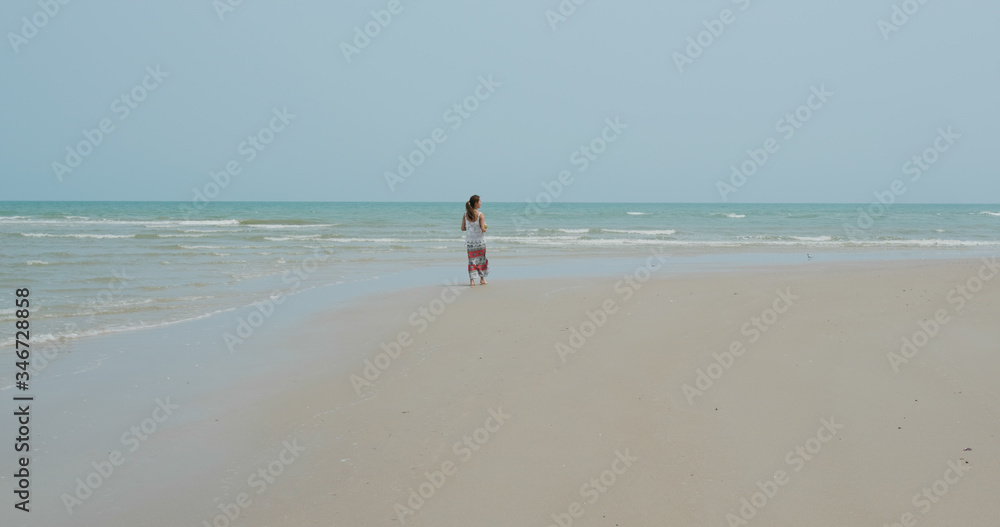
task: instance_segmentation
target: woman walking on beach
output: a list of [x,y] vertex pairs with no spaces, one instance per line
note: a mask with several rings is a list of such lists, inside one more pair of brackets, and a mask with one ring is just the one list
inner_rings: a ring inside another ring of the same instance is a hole
[[485,279],[489,272],[484,233],[487,229],[483,213],[478,210],[482,204],[479,195],[473,195],[465,205],[466,211],[463,217],[461,229],[466,232],[466,240],[469,263],[468,268],[470,279],[470,286],[476,286],[475,281],[478,276],[481,285],[488,284]]

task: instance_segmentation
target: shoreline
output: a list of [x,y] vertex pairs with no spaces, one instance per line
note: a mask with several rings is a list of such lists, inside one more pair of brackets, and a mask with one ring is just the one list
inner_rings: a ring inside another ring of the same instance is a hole
[[[664,248],[669,252],[673,273],[689,273],[711,269],[723,272],[809,264],[881,262],[891,264],[913,261],[959,261],[992,256],[995,252],[962,248],[937,248],[932,250],[892,249],[876,250],[865,248],[849,251],[822,248],[806,251],[791,248],[760,251],[753,248],[734,250],[678,250],[668,246],[650,246],[645,248],[629,247],[619,256],[602,253],[573,255],[569,259],[546,256],[537,256],[507,260],[502,251],[492,252],[491,261],[505,281],[563,276],[582,277],[598,277],[616,272],[617,268],[631,260]],[[290,297],[320,290],[327,293],[335,290],[341,305],[364,296],[409,289],[416,283],[439,282],[446,279],[462,281],[465,274],[461,265],[446,265],[438,263],[409,269],[389,267],[377,269],[375,274],[358,273],[333,279],[334,267],[325,269],[306,280],[296,281],[293,288],[278,283],[278,275],[265,276],[247,285],[247,289],[261,292],[253,300],[234,306],[216,306],[208,313],[192,313],[182,319],[156,322],[138,327],[96,328],[75,328],[71,337],[57,331],[47,331],[36,341],[59,352],[78,341],[118,334],[148,331],[164,327],[194,323],[207,318],[230,317],[234,314],[245,313],[256,303],[266,303],[273,294]],[[12,342],[0,344],[0,354],[12,351]]]
[[[138,202],[122,204],[96,202],[36,203],[4,202],[0,237],[11,241],[8,257],[13,266],[4,287],[37,289],[36,343],[81,334],[97,334],[187,320],[252,304],[276,289],[288,292],[291,287],[390,277],[420,269],[441,269],[449,277],[465,266],[464,244],[454,217],[461,212],[446,203],[239,203],[217,202],[192,217],[178,216],[177,202]],[[858,222],[858,206],[842,204],[624,204],[558,202],[524,217],[524,203],[490,203],[487,213],[499,221],[486,239],[498,279],[616,272],[614,260],[663,246],[676,257],[677,265],[692,268],[794,263],[799,259],[879,259],[957,258],[984,255],[1000,246],[994,232],[1000,213],[994,204],[935,205],[901,204],[872,224],[857,225],[861,234],[846,236],[843,225]],[[437,282],[438,275],[414,273],[398,287]],[[12,309],[0,308],[0,322],[13,321]],[[0,341],[0,356],[14,344],[9,335]],[[522,223],[526,228],[504,227],[504,218]],[[371,289],[382,290],[382,285],[370,283]]]

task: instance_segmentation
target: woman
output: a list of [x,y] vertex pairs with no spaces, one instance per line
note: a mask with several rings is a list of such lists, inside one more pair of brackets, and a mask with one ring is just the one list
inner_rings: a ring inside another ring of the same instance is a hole
[[473,195],[465,205],[466,209],[462,222],[461,229],[466,232],[467,249],[469,262],[468,267],[470,278],[470,286],[475,286],[475,280],[478,276],[481,285],[487,285],[485,278],[488,274],[488,261],[486,257],[486,246],[484,236],[487,227],[483,213],[478,210],[482,204],[479,195]]

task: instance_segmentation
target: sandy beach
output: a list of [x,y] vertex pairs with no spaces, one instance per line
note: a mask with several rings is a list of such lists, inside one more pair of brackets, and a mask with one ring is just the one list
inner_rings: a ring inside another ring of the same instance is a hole
[[[172,328],[173,345],[187,339],[202,358],[182,383],[166,367],[145,384],[116,374],[145,353],[138,348],[92,371],[85,384],[103,383],[107,402],[92,392],[80,402],[68,388],[42,405],[74,411],[106,403],[116,413],[73,422],[51,417],[49,435],[37,465],[54,470],[38,508],[51,525],[347,525],[884,525],[992,525],[999,509],[991,497],[1000,491],[1000,397],[993,381],[1000,368],[996,316],[1000,294],[995,260],[823,263],[676,275],[652,253],[617,276],[513,281],[480,286],[431,286],[366,297],[344,309],[303,314],[287,306],[233,354],[223,353],[216,326],[185,334]],[[150,415],[159,423],[156,399],[177,407],[143,440],[133,454],[122,444],[125,461],[78,505],[65,506],[78,478],[96,471],[128,425]],[[116,337],[134,349],[141,332]],[[63,389],[88,376],[63,377]]]
[[1000,179],[996,175],[998,58],[1000,3],[897,0],[882,2],[589,2],[582,0],[491,2],[380,0],[365,2],[81,2],[38,0],[0,3],[8,51],[0,54],[5,80],[0,249],[0,460],[0,527],[854,527],[1000,527]]

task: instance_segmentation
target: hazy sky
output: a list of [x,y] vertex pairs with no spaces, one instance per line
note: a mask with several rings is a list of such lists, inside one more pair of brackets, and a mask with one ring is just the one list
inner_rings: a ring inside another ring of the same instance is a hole
[[[3,187],[0,200],[191,200],[197,190],[216,200],[463,201],[476,192],[487,201],[521,201],[547,191],[559,201],[720,202],[724,197],[731,202],[867,202],[901,182],[899,202],[999,202],[1000,70],[1000,3],[971,0],[720,0],[708,1],[574,0],[399,0],[266,2],[257,0],[183,0],[152,2],[21,0],[0,3],[2,90],[0,117]],[[399,174],[400,156],[414,160],[412,175]],[[752,175],[731,178],[733,166],[745,166]]]

